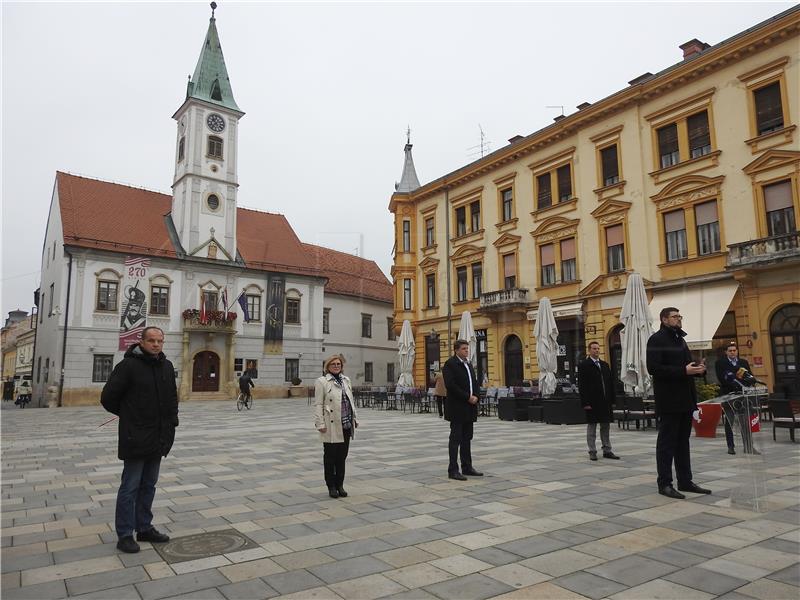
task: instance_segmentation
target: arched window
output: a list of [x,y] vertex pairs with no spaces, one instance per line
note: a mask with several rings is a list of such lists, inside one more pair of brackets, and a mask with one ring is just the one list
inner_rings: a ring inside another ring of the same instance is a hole
[[150,278],[150,298],[149,315],[159,315],[164,316],[169,315],[169,305],[171,280],[164,275],[158,275]]
[[208,151],[207,153],[209,157],[214,158],[223,159],[223,140],[216,136],[208,136]]
[[178,162],[184,161],[183,160],[185,156],[185,136],[180,138],[178,149]]
[[96,274],[97,281],[96,288],[96,299],[95,310],[103,312],[117,312],[118,308],[118,294],[120,281],[122,276],[113,269],[104,269]]

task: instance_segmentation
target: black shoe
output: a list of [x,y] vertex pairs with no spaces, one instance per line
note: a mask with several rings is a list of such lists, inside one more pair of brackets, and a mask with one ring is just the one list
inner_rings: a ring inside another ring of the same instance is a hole
[[337,487],[338,496],[343,498],[348,496],[348,494],[344,489],[343,487],[339,487],[338,489]]
[[671,485],[660,488],[658,493],[665,496],[676,499],[685,499],[685,496],[674,489],[675,488]]
[[332,498],[337,498],[340,496],[339,491],[335,488],[329,488],[329,496]]
[[711,490],[699,486],[693,482],[689,482],[688,484],[684,485],[679,485],[678,488],[680,491],[701,494],[711,494]]
[[462,474],[465,475],[478,477],[483,476],[483,473],[478,471],[473,468],[469,468],[471,469],[462,469]]
[[621,458],[612,452],[604,452],[603,455],[604,458],[618,460]]
[[589,459],[592,461],[597,461],[598,459],[598,458],[596,453],[589,453]]
[[736,453],[734,447],[729,447],[727,451],[728,454],[731,455],[735,455]]
[[154,528],[147,531],[137,533],[137,541],[145,542],[158,543],[165,543],[169,541],[170,537],[165,534],[160,532]]
[[140,550],[140,546],[134,541],[133,536],[126,536],[119,539],[116,545],[117,549],[125,553],[138,553]]
[[458,472],[454,473],[449,473],[447,478],[462,481],[466,481],[467,479],[465,476]]

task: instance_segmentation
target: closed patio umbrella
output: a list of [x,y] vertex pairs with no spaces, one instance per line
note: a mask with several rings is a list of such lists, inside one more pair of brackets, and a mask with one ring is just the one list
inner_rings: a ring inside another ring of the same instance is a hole
[[636,394],[646,396],[651,386],[651,378],[646,367],[646,350],[649,337],[653,334],[652,319],[641,275],[636,272],[629,275],[620,315],[620,320],[624,327],[620,334],[622,356],[620,378],[623,383]]
[[462,314],[458,335],[458,339],[469,342],[469,354],[468,359],[471,364],[475,366],[477,344],[476,336],[472,321],[471,314],[469,311],[464,311]]
[[549,298],[543,296],[539,303],[536,323],[534,329],[534,335],[536,339],[536,345],[537,359],[540,373],[539,378],[539,390],[543,397],[551,396],[555,392],[557,383],[555,373],[557,369],[557,360],[558,344],[557,340],[558,330]]
[[413,376],[413,370],[415,354],[415,343],[411,327],[409,320],[404,320],[398,342],[398,346],[400,374],[397,384],[399,386],[410,387],[414,387]]

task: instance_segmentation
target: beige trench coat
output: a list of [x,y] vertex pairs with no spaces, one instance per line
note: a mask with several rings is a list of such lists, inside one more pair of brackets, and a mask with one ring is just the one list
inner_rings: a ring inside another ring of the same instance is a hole
[[[341,410],[342,390],[331,375],[328,374],[317,379],[315,383],[315,427],[318,431],[322,426],[327,428],[325,432],[319,432],[322,443],[340,443],[344,442]],[[342,374],[343,383],[352,408],[354,427],[357,426],[358,421],[350,379]]]

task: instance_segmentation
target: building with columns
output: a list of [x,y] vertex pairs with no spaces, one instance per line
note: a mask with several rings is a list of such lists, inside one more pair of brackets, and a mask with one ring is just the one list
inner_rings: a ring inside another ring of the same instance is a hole
[[579,104],[576,111],[529,135],[512,137],[506,147],[420,186],[408,143],[402,177],[388,205],[395,218],[395,253],[392,271],[396,322],[411,320],[416,338],[415,380],[424,380],[434,366],[450,353],[462,312],[470,310],[478,334],[478,376],[491,385],[515,385],[538,376],[533,329],[540,298],[551,299],[559,329],[558,378],[574,383],[578,359],[585,355],[587,342],[597,340],[618,374],[620,365],[620,310],[628,276],[634,270],[644,278],[656,329],[659,309],[673,304],[682,311],[692,350],[714,362],[724,344],[735,340],[757,376],[776,390],[800,391],[800,236],[798,232],[800,165],[800,7],[795,7],[713,46],[694,39],[681,46],[680,61],[662,71],[635,76],[626,87],[596,102]]
[[[60,172],[56,174],[42,256],[42,275],[38,298],[38,328],[33,369],[34,405],[44,405],[49,390],[57,405],[95,404],[111,370],[147,324],[165,330],[164,353],[174,362],[181,400],[234,398],[238,376],[247,369],[255,376],[256,397],[285,396],[293,378],[309,383],[320,375],[325,348],[324,317],[328,284],[341,292],[330,302],[345,303],[347,311],[340,310],[340,325],[359,332],[362,312],[383,320],[392,316],[390,284],[374,262],[349,255],[350,270],[369,272],[369,282],[342,281],[346,274],[329,268],[326,259],[336,251],[303,245],[283,215],[238,208],[238,129],[244,113],[235,101],[213,13],[194,73],[187,84],[186,95],[173,117],[176,123],[173,195]],[[371,351],[384,365],[396,357],[396,344],[385,334]],[[354,372],[364,372],[364,357],[358,353],[361,363],[353,365]],[[346,324],[345,312],[353,318]]]

